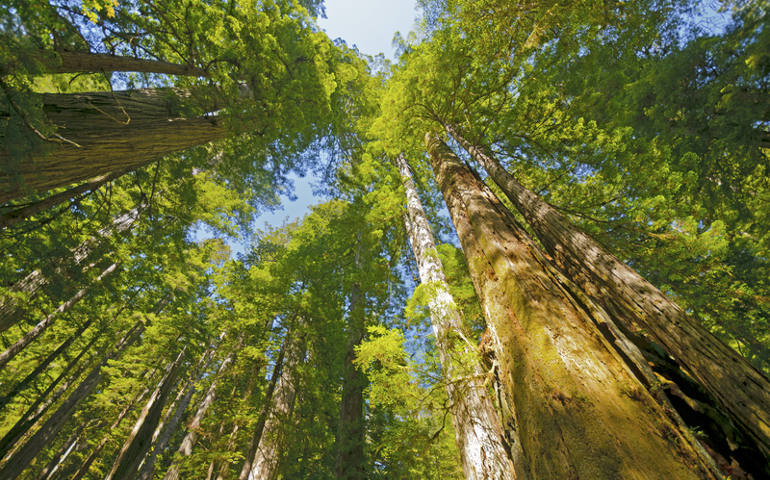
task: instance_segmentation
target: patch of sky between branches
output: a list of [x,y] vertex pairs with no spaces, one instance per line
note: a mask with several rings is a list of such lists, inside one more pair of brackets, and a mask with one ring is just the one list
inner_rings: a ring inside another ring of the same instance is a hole
[[[355,46],[362,54],[375,56],[380,52],[393,61],[396,50],[393,41],[396,31],[404,35],[414,29],[417,10],[417,0],[325,0],[326,18],[319,19],[319,25],[331,39],[342,38],[349,46]],[[311,171],[303,178],[291,172],[287,178],[295,185],[290,195],[280,195],[280,206],[271,211],[259,212],[252,221],[255,229],[278,228],[306,215],[312,206],[326,200],[313,192],[313,185],[320,185],[320,178]],[[234,256],[245,253],[250,247],[251,238],[224,238]],[[213,232],[204,225],[200,224],[190,233],[195,242],[214,237]]]

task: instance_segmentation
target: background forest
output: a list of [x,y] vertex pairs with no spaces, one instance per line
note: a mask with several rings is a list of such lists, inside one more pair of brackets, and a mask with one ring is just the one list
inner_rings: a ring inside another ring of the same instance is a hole
[[[0,479],[518,479],[770,479],[770,30],[767,0],[527,0],[420,0],[417,32],[397,39],[397,60],[366,56],[318,28],[322,0],[0,0]],[[259,229],[253,220],[292,192],[292,177],[315,177],[319,203],[300,221]],[[231,255],[234,244],[247,245],[243,254]]]

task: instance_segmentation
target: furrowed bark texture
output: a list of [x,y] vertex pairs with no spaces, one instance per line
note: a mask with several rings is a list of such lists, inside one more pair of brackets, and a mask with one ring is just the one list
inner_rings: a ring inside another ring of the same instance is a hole
[[132,430],[120,451],[112,467],[105,480],[135,480],[140,462],[150,447],[153,433],[156,429],[160,420],[162,411],[174,387],[186,353],[186,346],[180,352],[174,361],[168,365],[165,374],[148,400],[134,425]]
[[[342,384],[342,394],[339,421],[336,440],[336,448],[335,473],[337,478],[343,480],[362,480],[366,478],[366,468],[364,451],[365,437],[364,410],[364,390],[367,384],[367,376],[354,365],[355,349],[364,339],[365,331],[365,298],[359,283],[353,283],[350,298],[350,312],[348,322],[348,334]],[[354,263],[356,268],[360,268],[361,241],[359,237],[357,241]]]
[[[471,144],[453,127],[448,127],[449,132],[485,169],[529,223],[548,253],[554,258],[557,267],[608,313],[623,328],[635,336],[646,338],[658,344],[715,399],[720,410],[726,413],[739,429],[749,435],[765,458],[761,463],[770,466],[770,380],[746,361],[742,356],[719,340],[689,316],[677,305],[635,271],[608,252],[597,242],[574,226],[555,209],[522,185],[482,148]],[[766,467],[765,473],[770,475],[770,467]]]
[[[433,330],[444,375],[447,381],[446,389],[451,405],[452,418],[466,480],[484,480],[488,479],[511,480],[515,478],[514,466],[500,420],[484,383],[484,373],[478,361],[472,367],[459,369],[458,365],[469,363],[455,358],[476,355],[464,338],[461,316],[458,307],[451,296],[429,223],[415,187],[407,161],[400,154],[396,160],[406,192],[406,212],[404,218],[409,239],[417,262],[421,283],[431,288],[430,310]],[[517,438],[515,444],[510,446],[515,449],[521,448]]]
[[[226,132],[215,118],[181,118],[172,98],[173,91],[148,89],[122,92],[101,92],[70,94],[42,94],[44,112],[49,121],[58,126],[57,133],[68,141],[52,144],[52,149],[45,154],[36,154],[24,159],[12,159],[6,150],[0,150],[0,161],[12,174],[0,173],[0,203],[23,197],[29,191],[38,192],[66,186],[119,170],[127,170],[141,167],[168,154],[223,138]],[[22,179],[22,185],[16,185],[16,175]]]
[[[178,451],[180,455],[186,457],[191,455],[193,448],[197,441],[199,429],[208,409],[212,405],[216,398],[216,390],[220,377],[235,357],[234,351],[224,359],[217,370],[211,383],[188,426],[187,433],[183,439]],[[174,462],[164,476],[164,480],[175,480],[179,479],[180,469],[178,462]]]
[[122,234],[129,230],[137,220],[147,205],[141,205],[118,216],[108,225],[102,228],[91,238],[83,242],[71,251],[71,257],[64,259],[53,270],[54,275],[47,275],[40,269],[36,269],[10,287],[12,295],[5,298],[0,298],[0,334],[23,319],[25,302],[32,300],[43,288],[56,281],[61,281],[74,271],[78,269],[109,237]]
[[303,343],[295,337],[287,351],[285,360],[275,392],[269,414],[266,421],[254,459],[252,469],[248,476],[248,480],[275,480],[278,475],[278,468],[286,450],[285,431],[290,422],[296,398],[298,383],[297,368],[301,362],[304,355]]
[[57,319],[59,315],[68,311],[83,298],[84,298],[92,286],[99,283],[119,267],[114,263],[108,267],[89,285],[81,289],[74,295],[36,325],[33,329],[29,331],[16,342],[10,346],[2,353],[0,353],[0,368],[2,368],[29,344],[43,333]]
[[79,403],[93,392],[102,380],[103,376],[100,369],[107,363],[109,359],[114,358],[139,339],[145,323],[138,322],[118,343],[111,353],[95,366],[80,384],[28,441],[10,457],[0,470],[0,478],[6,478],[10,479],[18,477],[22,472],[37,455],[59,432],[71,417]]
[[701,458],[698,451],[626,366],[621,356],[608,344],[590,316],[548,273],[545,259],[536,246],[492,193],[436,136],[426,135],[426,144],[436,176],[460,239],[492,336],[504,391],[514,407],[516,418],[510,419],[518,429],[524,457],[514,467],[527,478],[602,479],[719,479]]

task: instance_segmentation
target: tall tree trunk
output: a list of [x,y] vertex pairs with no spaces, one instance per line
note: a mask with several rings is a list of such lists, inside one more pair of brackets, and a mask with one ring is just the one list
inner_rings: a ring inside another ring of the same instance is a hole
[[[365,335],[365,299],[359,282],[352,284],[348,322],[348,336],[343,371],[341,405],[336,441],[335,475],[342,480],[364,480],[366,476],[366,459],[364,454],[365,436],[364,413],[364,391],[367,384],[367,376],[354,365],[355,349],[363,340]],[[354,262],[355,268],[360,270],[361,241],[360,236],[357,240]]]
[[[502,426],[484,382],[484,374],[478,361],[473,361],[469,368],[465,366],[468,358],[475,358],[475,351],[465,338],[459,309],[450,293],[433,235],[405,158],[400,154],[396,159],[406,194],[406,210],[404,217],[407,233],[417,262],[421,283],[431,289],[429,306],[433,330],[446,384],[458,448],[459,449],[466,480],[484,480],[488,479],[513,480],[515,475],[511,453],[507,448]],[[509,448],[520,449],[520,443],[517,439]],[[465,359],[461,363],[458,358]]]
[[[87,365],[82,365],[71,373],[85,355],[89,352],[100,336],[96,334],[75,358],[71,360],[61,372],[46,388],[27,409],[0,441],[0,459],[6,457],[13,447],[33,426],[43,416],[50,406],[57,402],[60,398],[76,380],[85,369]],[[56,389],[60,382],[68,376],[71,377],[62,385]]]
[[162,411],[174,387],[186,353],[186,346],[180,352],[174,361],[169,364],[165,374],[148,400],[134,425],[132,430],[120,451],[110,471],[104,480],[135,480],[138,468],[141,461],[151,445],[152,434],[156,429],[160,420]]
[[[238,432],[242,426],[240,422],[236,420],[233,422],[233,426],[228,439],[225,450],[227,452],[232,451],[236,444]],[[227,460],[222,461],[218,469],[214,469],[217,473],[216,480],[225,480],[228,476],[231,461]],[[250,375],[247,381],[247,386],[244,391],[243,400],[246,401],[251,397],[256,383],[255,379],[258,375]],[[236,387],[234,386],[230,396],[232,396],[235,392]],[[259,367],[258,370],[261,369],[261,362],[258,362]],[[213,462],[211,463],[216,463],[216,458]]]
[[88,292],[92,286],[99,283],[118,268],[117,264],[113,263],[102,272],[92,283],[76,292],[72,297],[62,304],[55,310],[38,323],[33,329],[29,331],[16,342],[0,354],[0,369],[3,367],[29,344],[43,333],[54,321],[61,314],[66,312],[81,300]]
[[86,260],[104,243],[104,239],[122,234],[130,229],[147,206],[143,204],[129,211],[119,215],[108,225],[98,230],[94,236],[83,242],[71,251],[71,257],[60,260],[59,264],[53,270],[54,275],[47,275],[40,269],[36,269],[10,287],[12,295],[0,299],[0,334],[21,320],[25,311],[24,304],[34,298],[43,288],[52,283],[67,277],[74,271]]
[[279,379],[281,375],[287,348],[288,348],[291,341],[292,330],[288,330],[285,338],[276,358],[271,377],[264,395],[262,407],[251,440],[249,449],[245,457],[243,466],[239,475],[239,480],[248,480],[254,464],[254,462],[264,430],[266,422],[272,407],[274,393]]
[[450,126],[446,129],[485,169],[529,223],[547,252],[554,258],[556,266],[609,314],[618,325],[640,344],[653,342],[659,345],[710,394],[719,410],[723,412],[751,438],[765,460],[757,459],[765,468],[764,473],[770,476],[770,380],[752,366],[741,356],[714,336],[689,316],[677,305],[635,271],[608,252],[597,242],[574,226],[554,208],[522,185],[509,173],[484,148],[472,144],[462,136],[456,128]]
[[286,426],[290,421],[297,393],[298,383],[297,367],[301,362],[305,352],[303,343],[299,338],[293,337],[287,351],[285,360],[267,419],[255,455],[252,468],[248,476],[248,480],[276,480],[278,473],[278,468],[286,450]]
[[120,413],[110,426],[106,434],[82,463],[70,480],[81,480],[85,474],[89,471],[91,465],[98,456],[109,441],[111,431],[117,428],[128,415],[135,405],[136,405],[142,401],[146,395],[150,393],[150,388],[144,388],[136,397],[132,399]]
[[427,135],[426,144],[436,176],[459,236],[493,341],[504,391],[516,411],[512,420],[519,433],[523,455],[514,467],[521,478],[629,479],[716,479],[720,476],[629,369],[620,355],[604,338],[590,315],[549,273],[545,258],[513,217],[486,186],[436,136]]
[[34,215],[39,214],[60,204],[71,200],[75,203],[79,202],[89,194],[97,190],[101,187],[125,174],[131,170],[121,170],[109,174],[101,175],[86,181],[76,186],[55,194],[50,195],[40,200],[21,206],[16,206],[12,205],[5,207],[0,207],[0,229],[10,227]]
[[[28,191],[38,192],[63,187],[115,171],[139,168],[168,154],[223,138],[226,132],[216,117],[183,118],[175,105],[173,91],[166,89],[148,89],[135,91],[64,94],[42,94],[44,112],[51,123],[60,126],[56,133],[67,141],[51,144],[52,148],[43,154],[34,154],[15,163],[6,149],[0,150],[0,164],[14,165],[14,171],[0,174],[0,203],[24,197]],[[23,182],[17,185],[17,175]]]
[[32,56],[38,61],[36,72],[45,73],[79,73],[120,71],[121,72],[131,72],[154,73],[185,76],[208,76],[205,71],[195,66],[171,63],[165,61],[87,52],[65,51],[37,51]]
[[37,480],[49,480],[61,466],[69,455],[77,446],[81,438],[82,426],[73,433],[56,453],[49,462],[38,475]]
[[[236,356],[234,352],[228,355],[221,363],[205,395],[201,401],[188,427],[188,431],[179,447],[178,452],[181,456],[187,456],[191,455],[193,447],[197,441],[198,431],[203,420],[209,408],[213,403],[216,397],[216,390],[219,380],[226,369]],[[174,462],[164,476],[164,480],[178,480],[180,471],[178,462]]]
[[98,363],[81,382],[75,390],[59,407],[27,442],[12,455],[0,470],[0,478],[16,478],[48,443],[52,439],[57,435],[71,417],[79,403],[91,394],[103,379],[102,368],[110,359],[115,358],[129,346],[136,342],[140,337],[146,325],[140,320],[122,337],[113,350]]

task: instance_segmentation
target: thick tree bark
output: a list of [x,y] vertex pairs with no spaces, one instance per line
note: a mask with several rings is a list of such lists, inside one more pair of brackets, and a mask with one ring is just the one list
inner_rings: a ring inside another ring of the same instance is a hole
[[[234,360],[235,354],[234,352],[226,357],[220,365],[205,395],[201,401],[188,427],[188,431],[183,440],[178,450],[178,454],[185,457],[191,455],[193,447],[197,441],[198,434],[198,430],[209,408],[213,403],[216,397],[216,389],[220,378],[229,365]],[[164,476],[164,480],[178,480],[180,471],[178,462],[174,462]]]
[[208,76],[205,71],[195,66],[180,64],[176,64],[159,60],[145,59],[134,57],[86,52],[68,51],[39,51],[34,56],[38,63],[37,68],[40,73],[72,73],[111,72],[115,71],[128,72],[153,73],[186,76]]
[[174,387],[184,360],[186,351],[186,346],[180,352],[174,361],[169,364],[165,374],[148,400],[135,423],[132,430],[120,451],[110,471],[104,480],[135,480],[139,464],[150,447],[153,433],[156,429],[160,420],[163,409]]
[[50,195],[42,199],[26,205],[20,206],[8,205],[10,206],[0,208],[0,229],[10,227],[32,216],[46,211],[62,203],[69,201],[76,203],[81,200],[89,194],[97,190],[106,184],[129,172],[129,169],[98,176],[88,180],[76,186],[55,194]]
[[118,268],[117,264],[113,263],[108,267],[89,285],[81,289],[74,295],[36,325],[33,329],[29,331],[16,342],[7,348],[4,352],[0,353],[0,368],[2,368],[29,344],[43,333],[54,321],[61,314],[66,312],[81,300],[88,292],[92,286],[101,282]]
[[518,450],[520,446],[518,439],[511,445],[505,445],[511,440],[505,438],[500,420],[485,386],[484,375],[479,362],[475,361],[467,368],[468,358],[475,358],[475,349],[465,340],[460,312],[450,292],[427,218],[413,181],[409,167],[403,156],[399,155],[396,160],[406,193],[406,210],[404,217],[407,233],[417,262],[421,283],[430,289],[431,299],[429,303],[433,330],[445,379],[456,438],[466,480],[485,480],[489,479],[512,480],[516,477],[510,448]]
[[[175,104],[175,95],[171,90],[157,89],[136,90],[137,91],[66,94],[45,94],[41,96],[45,115],[51,123],[58,126],[57,132],[64,140],[59,143],[51,143],[51,150],[43,154],[33,154],[21,160],[12,159],[6,149],[0,149],[0,164],[8,165],[0,175],[0,203],[21,198],[29,191],[38,192],[63,187],[113,172],[139,168],[168,154],[223,138],[226,132],[216,117],[182,118]],[[17,175],[23,182],[17,185]]]
[[116,217],[110,224],[98,230],[94,236],[83,242],[71,251],[71,257],[61,260],[59,265],[53,269],[54,275],[47,275],[40,269],[36,269],[10,287],[12,295],[5,298],[0,298],[0,334],[21,320],[24,312],[24,304],[36,297],[39,292],[48,285],[67,277],[69,273],[75,270],[99,248],[106,238],[122,234],[130,229],[139,217],[146,205],[141,205]]
[[59,407],[27,442],[12,455],[0,470],[0,478],[16,478],[48,443],[52,439],[57,435],[71,417],[79,403],[91,394],[100,383],[103,377],[101,369],[110,359],[115,358],[129,346],[136,342],[144,329],[145,324],[141,321],[136,324],[122,337],[113,350],[98,363],[81,382],[75,390]]
[[[554,208],[522,185],[482,148],[472,144],[462,136],[456,128],[450,126],[446,129],[485,169],[529,223],[547,252],[554,258],[556,266],[609,314],[618,325],[632,336],[658,344],[715,399],[718,407],[750,437],[766,459],[758,464],[770,465],[770,380],[748,363],[745,359],[714,336],[690,317],[677,305],[635,271],[606,250],[597,242],[574,226]],[[770,476],[770,466],[764,472]]]
[[281,374],[287,349],[291,340],[292,331],[288,331],[276,358],[271,377],[264,395],[262,408],[253,433],[249,449],[245,457],[243,466],[239,475],[239,480],[249,480],[249,475],[252,470],[267,419],[271,411],[274,393]]
[[287,350],[286,357],[275,392],[270,410],[255,454],[252,468],[248,475],[248,480],[276,480],[278,473],[278,468],[286,448],[285,436],[287,425],[290,421],[294,406],[298,387],[297,368],[301,362],[304,355],[303,344],[299,338],[292,338],[291,343]]
[[719,475],[627,367],[622,357],[604,338],[587,310],[549,273],[545,258],[513,217],[485,185],[436,136],[427,135],[426,144],[436,176],[459,236],[492,337],[504,392],[514,408],[514,418],[503,420],[516,426],[522,445],[523,457],[515,465],[517,475],[524,478],[625,479],[718,479]]
[[[364,454],[365,436],[364,407],[364,393],[367,383],[367,376],[354,365],[355,349],[363,340],[365,335],[365,299],[359,282],[352,285],[348,320],[348,335],[345,358],[343,368],[342,390],[339,421],[336,440],[335,476],[342,480],[364,480],[366,476],[366,458]],[[361,241],[358,237],[356,247],[354,263],[356,269],[361,269]]]

